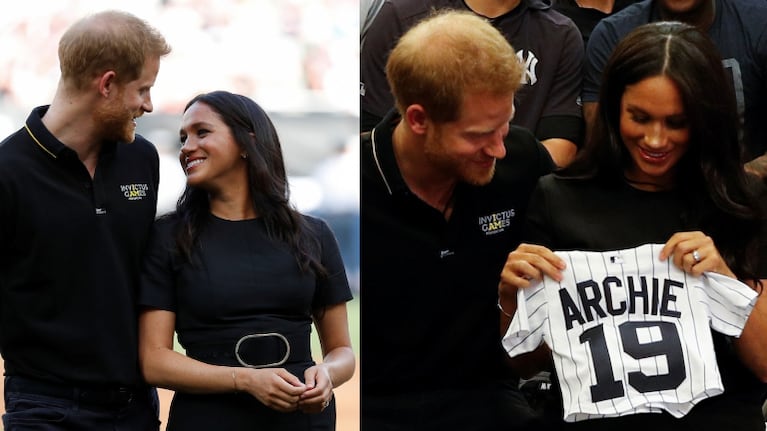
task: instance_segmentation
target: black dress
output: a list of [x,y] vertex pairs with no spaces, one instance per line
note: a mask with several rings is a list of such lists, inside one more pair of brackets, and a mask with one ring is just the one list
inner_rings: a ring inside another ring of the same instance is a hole
[[[302,273],[287,246],[269,239],[262,219],[227,221],[211,215],[201,232],[191,263],[182,261],[175,252],[174,234],[178,222],[173,216],[157,221],[144,265],[139,303],[147,307],[175,312],[178,339],[188,356],[216,365],[239,366],[244,362],[250,365],[283,367],[303,381],[304,370],[313,365],[310,349],[310,336],[313,310],[348,301],[352,297],[336,241],[328,226],[322,221],[304,215],[307,224],[319,240],[318,254],[330,277],[321,283],[311,274]],[[335,428],[335,405],[331,405],[320,414],[282,413],[269,408],[250,395],[243,393],[219,394],[192,394],[176,392],[170,411],[168,430],[331,430]]]

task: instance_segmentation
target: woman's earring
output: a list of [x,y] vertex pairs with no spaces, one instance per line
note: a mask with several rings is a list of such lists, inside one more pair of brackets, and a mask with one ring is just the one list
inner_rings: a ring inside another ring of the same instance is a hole
[[242,159],[247,159],[248,155],[247,153],[242,153],[241,156]]

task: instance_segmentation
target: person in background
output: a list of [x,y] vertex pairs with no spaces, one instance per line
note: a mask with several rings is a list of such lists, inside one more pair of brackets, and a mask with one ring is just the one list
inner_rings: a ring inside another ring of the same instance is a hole
[[142,381],[137,358],[137,312],[135,300],[141,257],[156,211],[159,171],[158,153],[152,144],[135,133],[136,119],[153,110],[151,90],[159,70],[160,59],[172,50],[162,35],[145,21],[126,12],[106,11],[84,17],[67,29],[59,41],[60,79],[52,104],[34,108],[21,129],[0,143],[0,347],[6,368],[4,430],[101,430],[113,426],[131,431],[159,429],[157,393]]
[[767,20],[767,3],[762,0],[644,0],[604,19],[594,28],[586,49],[586,61],[582,97],[587,133],[591,128],[597,108],[598,94],[606,62],[618,42],[633,29],[643,24],[659,21],[680,21],[697,27],[711,38],[718,49],[728,76],[727,83],[735,93],[736,108],[742,127],[740,139],[747,168],[767,181],[767,124],[764,120],[767,116],[767,28],[764,24]]
[[362,333],[367,341],[360,346],[367,365],[361,374],[361,428],[367,431],[390,430],[538,430],[537,417],[518,388],[518,379],[507,366],[498,338],[499,319],[496,304],[498,274],[509,250],[518,244],[529,194],[538,178],[554,168],[547,150],[524,128],[508,125],[515,114],[514,99],[524,68],[506,38],[487,21],[468,11],[443,11],[413,26],[399,41],[388,58],[386,72],[398,107],[361,140],[361,283],[365,298],[362,304]]
[[[241,430],[335,430],[335,404],[332,390],[350,379],[356,366],[347,324],[346,302],[352,298],[336,239],[325,222],[299,213],[291,206],[280,141],[272,122],[258,104],[246,97],[221,90],[194,97],[186,106],[179,133],[182,145],[179,159],[188,181],[175,211],[156,222],[141,276],[140,357],[142,370],[147,382],[176,391],[169,415],[168,430],[212,429]],[[310,346],[311,323],[316,325],[324,359],[320,364],[313,362]],[[186,354],[174,351],[174,331]]]
[[[577,28],[570,19],[555,11],[543,0],[386,0],[369,26],[365,26],[366,32],[360,55],[360,85],[361,131],[369,131],[390,111],[394,109],[394,102],[384,69],[389,53],[403,33],[435,10],[452,9],[472,12],[492,23],[507,39],[524,65],[524,72],[520,79],[521,84],[515,95],[515,107],[517,112],[512,124],[530,129],[549,151],[556,164],[563,167],[572,159],[582,141],[583,129],[582,111],[579,98],[581,89],[584,54],[581,36]],[[421,46],[421,52],[425,53],[430,48]]]
[[591,34],[594,28],[602,19],[620,11],[628,6],[637,2],[639,0],[555,0],[552,5],[555,10],[572,19],[578,28],[582,36],[584,48],[586,47]]
[[[744,281],[759,294],[739,339],[711,332],[717,361],[725,393],[702,400],[680,419],[668,413],[642,413],[610,418],[592,419],[565,425],[564,429],[603,430],[763,430],[764,422],[760,408],[767,378],[767,302],[762,291],[767,274],[767,248],[764,204],[767,194],[760,180],[743,169],[738,139],[738,122],[734,96],[715,44],[696,27],[677,22],[658,22],[638,27],[619,43],[607,64],[592,136],[579,157],[567,168],[541,178],[530,200],[525,242],[510,253],[500,277],[499,296],[506,326],[516,310],[517,290],[541,281],[543,274],[560,281],[566,263],[551,250],[611,251],[631,248],[654,242],[664,245],[653,261],[659,263],[669,258],[675,267],[695,277],[709,271]],[[540,361],[539,351],[513,359],[522,374],[535,372],[548,361]],[[597,366],[645,357],[611,344],[609,352],[620,352],[623,356],[602,357]],[[670,369],[644,376],[662,385],[669,382]],[[649,356],[666,356],[671,338],[663,336],[662,348]],[[675,336],[690,337],[694,334],[673,332]],[[648,323],[658,318],[646,315]],[[678,362],[684,375],[685,365]],[[616,378],[625,381],[620,372]]]

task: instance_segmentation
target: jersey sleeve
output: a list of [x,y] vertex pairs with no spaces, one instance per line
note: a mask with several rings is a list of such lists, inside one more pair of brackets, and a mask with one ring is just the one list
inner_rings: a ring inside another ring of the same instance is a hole
[[708,297],[709,314],[711,317],[710,324],[713,329],[726,335],[739,337],[754,306],[758,295],[754,290],[737,280],[720,274],[710,272],[703,275]]
[[548,319],[546,298],[544,288],[544,283],[541,282],[534,286],[517,291],[517,310],[507,331],[502,340],[502,344],[510,357],[514,357],[534,350],[542,343],[546,323]]

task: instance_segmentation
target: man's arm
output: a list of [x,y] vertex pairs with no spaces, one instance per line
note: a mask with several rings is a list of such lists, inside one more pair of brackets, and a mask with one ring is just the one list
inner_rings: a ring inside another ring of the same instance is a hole
[[592,134],[595,119],[597,114],[598,108],[598,102],[583,102],[583,113],[585,125],[585,142],[588,142],[591,132]]
[[577,152],[578,146],[570,140],[558,138],[550,138],[541,142],[548,151],[555,164],[559,167],[563,167],[569,164],[574,158]]
[[763,180],[767,180],[767,153],[750,161],[745,164],[745,169],[750,172],[758,176]]
[[767,330],[767,298],[765,298],[764,288],[767,287],[767,280],[762,279],[759,287],[752,285],[759,294],[757,301],[749,317],[740,337],[735,339],[734,343],[737,352],[741,360],[754,374],[758,378],[763,382],[767,382],[767,339],[764,335]]

